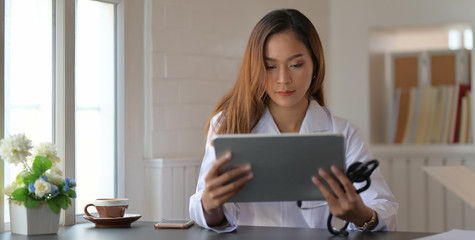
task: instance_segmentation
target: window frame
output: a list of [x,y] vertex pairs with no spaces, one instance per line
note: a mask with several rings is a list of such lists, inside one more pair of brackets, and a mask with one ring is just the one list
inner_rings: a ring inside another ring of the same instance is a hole
[[[4,89],[5,81],[5,61],[4,63],[5,49],[5,0],[0,0],[0,137],[4,136],[4,125],[5,114],[4,116],[5,111],[4,107],[5,101],[4,96],[5,96],[4,92],[5,88]],[[5,204],[3,195],[0,198],[0,232],[5,232],[4,215],[4,204]],[[0,179],[0,192],[3,193],[4,185],[4,161],[0,161],[0,170],[1,174]]]

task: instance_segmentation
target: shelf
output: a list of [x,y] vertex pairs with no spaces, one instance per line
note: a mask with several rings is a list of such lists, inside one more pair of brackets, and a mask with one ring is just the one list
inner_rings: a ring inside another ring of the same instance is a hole
[[383,58],[380,54],[375,54],[370,57],[371,73],[371,144],[404,144],[409,145],[414,144],[418,146],[430,144],[438,145],[443,144],[451,145],[461,143],[473,143],[472,110],[474,101],[470,94],[470,68],[471,50],[426,50],[421,51],[385,53]]

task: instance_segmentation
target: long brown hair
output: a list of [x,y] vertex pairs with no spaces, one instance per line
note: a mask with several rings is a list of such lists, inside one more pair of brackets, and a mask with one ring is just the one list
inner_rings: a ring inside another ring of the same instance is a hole
[[[250,36],[244,56],[238,77],[233,87],[223,96],[214,109],[207,124],[207,131],[211,127],[219,129],[214,129],[216,134],[250,133],[255,126],[265,110],[266,106],[267,95],[265,90],[266,78],[266,71],[264,59],[264,51],[267,40],[272,34],[280,33],[286,31],[292,32],[301,42],[305,44],[312,56],[314,68],[314,73],[312,81],[308,91],[308,95],[315,99],[320,105],[324,106],[323,82],[325,73],[325,64],[323,51],[320,39],[315,28],[309,19],[299,11],[294,9],[283,9],[272,11],[263,17],[255,26]],[[210,126],[211,119],[219,112],[223,112],[216,121],[217,126]]]

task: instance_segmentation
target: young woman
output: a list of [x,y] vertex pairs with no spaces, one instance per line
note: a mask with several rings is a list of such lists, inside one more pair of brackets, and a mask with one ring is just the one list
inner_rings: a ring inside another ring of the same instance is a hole
[[[350,229],[360,229],[366,231],[380,231],[395,230],[398,205],[380,173],[376,170],[371,176],[372,186],[360,195],[356,193],[355,187],[342,171],[336,168],[331,169],[342,185],[329,176],[329,172],[319,169],[320,180],[314,176],[311,181],[321,190],[329,205],[304,211],[293,202],[225,203],[254,177],[249,165],[219,175],[217,169],[232,157],[230,153],[216,157],[212,141],[217,134],[257,133],[276,134],[289,132],[304,133],[318,132],[341,133],[345,136],[347,166],[357,161],[365,162],[371,160],[372,156],[368,146],[359,133],[356,127],[346,120],[333,116],[325,106],[323,87],[325,64],[321,43],[317,32],[312,23],[299,11],[291,9],[271,11],[259,21],[251,33],[237,81],[230,91],[219,101],[209,120],[206,149],[195,194],[190,199],[190,215],[200,226],[219,232],[233,231],[239,225],[302,227],[325,228],[329,212],[341,219],[351,222]],[[311,206],[322,202],[303,202],[304,206]],[[227,184],[231,179],[243,175],[233,184]],[[321,183],[325,180],[335,195]]]

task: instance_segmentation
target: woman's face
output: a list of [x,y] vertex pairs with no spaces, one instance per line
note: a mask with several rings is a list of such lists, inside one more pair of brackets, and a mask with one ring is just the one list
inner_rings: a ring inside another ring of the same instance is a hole
[[264,59],[267,73],[266,92],[270,98],[268,104],[281,107],[296,107],[308,104],[307,91],[311,83],[314,69],[311,54],[303,42],[298,40],[294,33],[287,31],[280,33],[274,34],[269,37],[265,46]]

